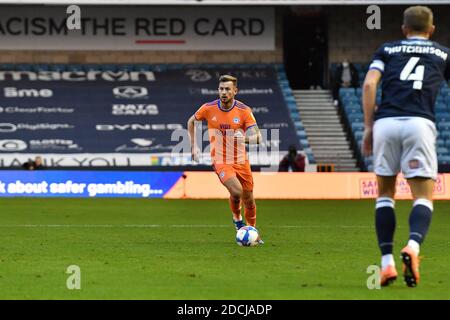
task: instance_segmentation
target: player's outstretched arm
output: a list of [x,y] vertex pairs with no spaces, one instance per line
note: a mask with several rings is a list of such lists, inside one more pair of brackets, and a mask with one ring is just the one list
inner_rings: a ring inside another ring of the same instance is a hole
[[380,71],[376,69],[371,69],[373,70],[369,70],[366,76],[363,87],[363,99],[364,125],[365,127],[362,148],[363,156],[370,156],[372,153],[373,131],[374,115],[376,104],[376,96],[377,86],[380,80],[382,75]]

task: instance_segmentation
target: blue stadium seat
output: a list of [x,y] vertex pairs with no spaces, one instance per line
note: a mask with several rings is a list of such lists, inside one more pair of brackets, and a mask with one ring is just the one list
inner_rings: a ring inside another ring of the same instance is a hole
[[305,148],[309,148],[310,147],[309,143],[307,139],[300,139],[300,142],[303,149]]
[[357,122],[353,122],[351,125],[351,127],[354,132],[359,131],[363,131],[364,129],[364,124],[362,123]]
[[118,70],[123,71],[133,71],[134,69],[134,65],[132,64],[122,64],[118,65]]
[[297,136],[301,139],[307,139],[307,135],[305,130],[297,130]]
[[450,139],[450,131],[446,130],[443,130],[439,132],[439,137],[445,139],[445,140]]
[[3,71],[10,71],[15,69],[15,65],[14,64],[4,63],[2,64],[0,64],[0,69]]
[[355,89],[353,88],[340,88],[339,91],[339,95],[340,97],[355,96]]
[[67,71],[71,71],[75,72],[80,71],[85,71],[84,66],[85,65],[75,64],[69,64],[66,69]]
[[436,103],[435,106],[435,112],[446,112],[447,110],[447,105],[443,103]]
[[382,100],[381,97],[382,96],[377,96],[376,99],[376,103],[377,105],[381,105]]
[[449,89],[448,85],[445,84],[445,81],[444,84],[442,85],[444,85],[441,89],[440,94],[443,96],[450,95],[450,87]]
[[304,127],[302,121],[295,121],[294,124],[297,130],[304,130]]
[[356,94],[356,96],[360,98],[361,98],[362,94],[362,88],[356,88],[356,92],[355,90]]
[[437,123],[437,128],[440,130],[450,130],[450,122],[445,121],[441,121]]
[[342,102],[344,105],[355,104],[360,104],[361,99],[355,96],[345,96],[341,98]]
[[150,71],[150,66],[147,64],[138,64],[134,66],[134,71]]
[[362,122],[363,120],[363,115],[359,113],[351,113],[347,115],[348,120],[352,123],[353,122]]
[[33,71],[34,65],[30,64],[17,64],[16,66],[16,70],[21,71]]
[[353,65],[358,72],[359,72],[363,71],[362,66],[360,63],[353,63]]
[[436,103],[444,103],[444,105],[446,101],[444,96],[440,94],[440,96],[439,94],[436,98]]
[[448,155],[446,156],[442,156],[438,157],[438,163],[441,164],[450,164],[450,156]]
[[439,122],[443,121],[450,122],[450,113],[448,112],[437,112],[436,115],[436,121]]
[[356,131],[358,132],[354,132],[355,139],[358,141],[362,139],[363,135],[363,132],[361,131]]
[[352,106],[348,107],[347,107],[343,110],[345,110],[345,113],[347,116],[351,114],[355,114],[360,115],[362,116],[363,114],[361,109],[360,106],[356,107],[357,108],[352,108]]
[[292,111],[290,112],[291,118],[294,121],[299,121],[301,120],[299,115],[297,111]]
[[87,71],[98,71],[102,70],[102,68],[100,64],[88,64],[84,66],[84,70]]
[[50,64],[49,66],[49,70],[52,71],[59,71],[57,72],[65,71],[67,67],[67,65],[65,64]]
[[37,64],[36,66],[35,64],[34,70],[38,72],[45,71],[49,71],[49,65],[47,64]]

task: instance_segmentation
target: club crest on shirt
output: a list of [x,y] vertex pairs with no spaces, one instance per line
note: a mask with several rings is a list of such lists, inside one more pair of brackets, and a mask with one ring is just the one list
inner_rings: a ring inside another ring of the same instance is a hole
[[233,122],[236,124],[237,124],[241,121],[240,120],[238,117],[234,117],[236,118],[233,118]]

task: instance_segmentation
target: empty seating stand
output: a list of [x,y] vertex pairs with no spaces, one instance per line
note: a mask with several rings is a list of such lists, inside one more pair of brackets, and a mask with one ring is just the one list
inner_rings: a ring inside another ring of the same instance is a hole
[[[450,165],[450,89],[446,83],[443,83],[435,104],[436,120],[436,125],[438,130],[437,149],[439,165]],[[341,88],[339,92],[340,103],[351,127],[352,134],[353,134],[359,148],[361,148],[363,134],[364,128],[362,104],[362,88]],[[368,171],[373,171],[373,166],[372,157],[363,158]],[[378,105],[381,103],[381,89],[378,87],[376,100]]]

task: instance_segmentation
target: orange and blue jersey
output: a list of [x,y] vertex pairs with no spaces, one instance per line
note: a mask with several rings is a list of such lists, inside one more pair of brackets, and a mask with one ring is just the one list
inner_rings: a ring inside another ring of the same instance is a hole
[[206,120],[208,124],[208,128],[211,151],[211,156],[214,163],[224,163],[229,164],[244,163],[248,161],[245,149],[245,133],[249,128],[257,125],[256,120],[251,111],[251,108],[236,99],[230,109],[223,109],[219,99],[206,103],[199,108],[195,114],[195,119],[199,121]]

